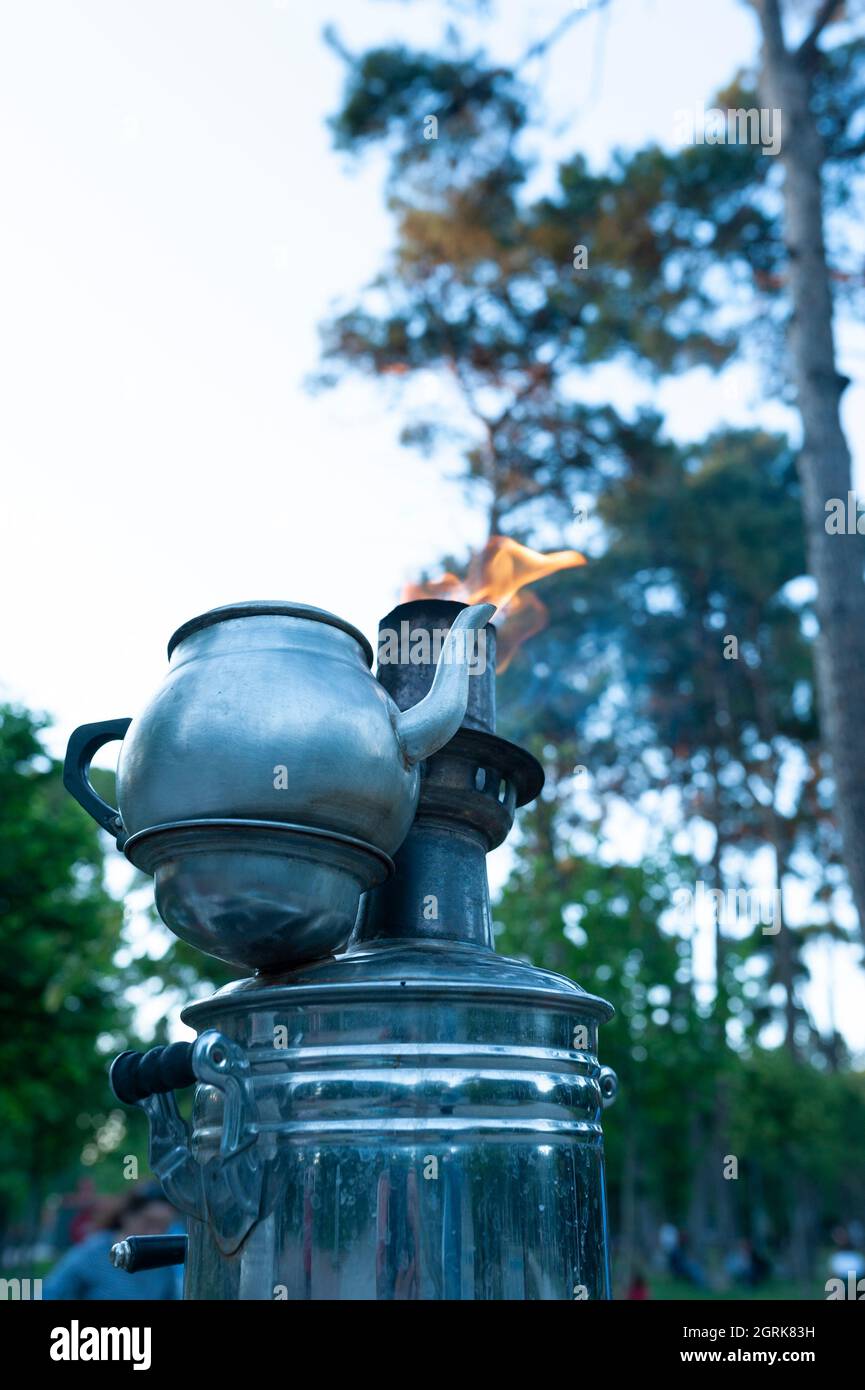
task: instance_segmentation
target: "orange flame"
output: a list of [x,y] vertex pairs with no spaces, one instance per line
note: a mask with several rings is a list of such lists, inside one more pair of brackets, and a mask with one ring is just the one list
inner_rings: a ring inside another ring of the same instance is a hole
[[555,572],[587,564],[585,556],[571,549],[543,554],[505,536],[492,536],[481,552],[472,556],[464,580],[449,572],[436,581],[407,585],[402,594],[402,601],[426,598],[449,598],[469,603],[492,602],[500,609],[500,619],[497,625],[497,670],[505,670],[516,652],[526,640],[544,629],[548,620],[548,609],[535,594],[524,591],[528,585]]

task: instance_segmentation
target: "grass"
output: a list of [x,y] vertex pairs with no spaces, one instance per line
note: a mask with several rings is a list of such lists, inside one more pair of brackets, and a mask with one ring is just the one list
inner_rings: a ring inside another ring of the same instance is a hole
[[790,1300],[797,1301],[823,1299],[825,1295],[824,1291],[816,1286],[811,1290],[803,1290],[802,1286],[790,1281],[770,1281],[756,1288],[745,1288],[734,1286],[722,1289],[696,1288],[692,1285],[665,1277],[652,1276],[649,1281],[650,1298],[656,1301],[677,1300],[700,1301],[775,1301]]

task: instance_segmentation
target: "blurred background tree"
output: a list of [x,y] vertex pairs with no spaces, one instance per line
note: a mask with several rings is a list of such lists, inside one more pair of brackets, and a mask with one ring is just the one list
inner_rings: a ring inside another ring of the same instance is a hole
[[107,1060],[131,1032],[132,1009],[124,994],[127,981],[112,967],[123,923],[123,907],[105,889],[99,831],[64,791],[61,765],[46,755],[39,736],[46,723],[21,708],[0,706],[0,928],[4,965],[0,989],[0,1066],[4,1079],[0,1103],[0,1220],[4,1231],[11,1216],[25,1214],[34,1222],[47,1192],[48,1181],[77,1166],[84,1145],[116,1147],[126,1130],[121,1121],[108,1119],[116,1108],[107,1086]]
[[[403,394],[404,443],[461,463],[470,496],[485,509],[489,529],[537,546],[572,545],[575,523],[591,564],[541,582],[549,625],[517,653],[501,680],[502,733],[531,744],[548,768],[545,796],[524,819],[516,865],[496,910],[500,947],[571,975],[614,1000],[619,1011],[602,1044],[624,1085],[608,1141],[619,1282],[649,1262],[660,1224],[673,1220],[690,1235],[695,1264],[718,1279],[737,1238],[765,1251],[804,1290],[833,1224],[862,1214],[865,1191],[833,1139],[814,1144],[801,1095],[837,1117],[852,1145],[862,1142],[865,1086],[833,1024],[821,1033],[804,1002],[817,942],[854,942],[836,914],[846,890],[834,783],[816,698],[815,639],[838,645],[838,589],[862,584],[861,541],[833,553],[818,542],[822,565],[838,561],[828,589],[816,560],[813,455],[787,439],[758,430],[721,431],[688,445],[671,441],[657,412],[623,416],[584,388],[596,365],[616,360],[657,380],[700,364],[719,371],[740,356],[758,369],[767,388],[802,407],[801,330],[788,357],[787,329],[802,306],[780,164],[754,144],[693,144],[671,153],[655,146],[617,155],[599,172],[577,151],[557,168],[550,193],[530,197],[532,136],[543,126],[531,89],[532,62],[580,22],[576,9],[514,68],[462,47],[452,25],[439,53],[392,47],[351,55],[333,30],[328,38],[347,64],[344,100],[332,123],[337,147],[357,155],[379,143],[388,153],[387,199],[395,219],[396,247],[367,293],[324,325],[322,386],[333,386],[348,369],[394,382]],[[824,6],[808,47],[809,110],[822,138],[820,190],[832,235],[821,272],[842,303],[856,305],[861,292],[853,234],[865,40],[818,47],[832,7]],[[713,923],[670,914],[677,887],[693,897],[696,882],[729,895],[744,888],[778,905],[771,929],[716,909]],[[845,718],[864,704],[865,627],[845,625]],[[759,107],[758,74],[742,72],[712,102],[722,110]],[[452,409],[416,408],[412,383],[433,375]],[[610,860],[625,823],[642,847],[631,864]],[[847,868],[865,831],[845,816]],[[739,1182],[724,1175],[728,1155],[742,1160]],[[842,788],[850,813],[865,780]],[[784,170],[798,157],[788,129]],[[808,566],[825,587],[817,606]]]
[[[153,942],[131,948],[127,908],[105,886],[104,836],[64,790],[61,763],[47,755],[40,736],[49,721],[14,705],[0,705],[0,938],[5,966],[0,987],[0,1066],[4,1079],[0,1101],[0,1250],[14,1223],[16,1240],[31,1248],[38,1235],[47,1198],[88,1178],[99,1193],[119,1192],[129,1180],[148,1175],[146,1122],[139,1111],[118,1105],[108,1086],[108,1066],[118,1052],[169,1041],[170,1007],[215,988],[238,974],[169,937],[148,904],[140,913],[140,926],[152,926]],[[139,1009],[155,998],[159,1001],[153,1034],[142,1040]],[[95,768],[90,775],[101,794],[113,802],[113,775]]]
[[[828,499],[847,500],[852,471],[838,404],[847,380],[837,369],[832,323],[834,297],[861,304],[862,278],[852,247],[865,145],[859,128],[865,77],[865,40],[860,35],[825,48],[825,31],[851,12],[841,1],[752,0],[764,35],[762,72],[739,76],[712,103],[722,112],[776,107],[787,125],[775,160],[756,142],[696,143],[670,154],[655,146],[613,159],[610,169],[595,176],[579,152],[559,168],[556,193],[531,202],[520,197],[531,169],[524,136],[533,123],[526,82],[533,61],[597,5],[575,7],[513,72],[477,54],[448,57],[386,48],[351,57],[332,32],[331,41],[349,64],[345,100],[333,123],[337,147],[357,151],[384,140],[390,153],[389,201],[397,222],[397,250],[365,303],[333,320],[325,334],[325,357],[383,375],[446,370],[456,385],[471,441],[464,450],[467,479],[485,481],[491,534],[506,524],[530,528],[540,509],[564,502],[600,461],[624,445],[622,422],[580,402],[576,372],[611,358],[630,360],[659,376],[701,363],[716,368],[757,349],[770,364],[766,379],[800,408],[804,437],[797,455],[804,540],[817,589],[817,669],[822,696],[824,746],[832,756],[836,806],[850,884],[865,933],[865,754],[857,732],[865,695],[865,542],[855,527],[837,536],[825,526]],[[439,417],[409,422],[404,440],[429,448],[458,436],[452,420]],[[797,46],[785,36],[784,19],[807,24]]]
[[[509,878],[495,910],[499,948],[572,976],[617,1005],[601,1049],[623,1083],[606,1139],[618,1289],[658,1257],[658,1231],[671,1222],[690,1235],[693,1263],[717,1289],[737,1240],[748,1239],[799,1291],[822,1294],[820,1255],[835,1224],[863,1221],[865,1180],[855,1156],[865,1140],[865,1081],[831,1017],[819,1028],[811,1009],[820,950],[853,958],[845,904],[851,876],[863,922],[863,891],[850,869],[865,822],[848,813],[865,790],[859,734],[865,629],[843,623],[861,600],[861,540],[816,539],[814,430],[804,446],[767,429],[721,429],[689,442],[671,437],[659,408],[621,412],[589,388],[597,368],[612,363],[661,387],[673,374],[747,361],[773,396],[809,408],[802,311],[810,277],[819,279],[818,404],[833,432],[832,487],[850,475],[836,427],[840,394],[826,306],[860,307],[859,180],[865,41],[846,30],[831,47],[824,34],[841,5],[791,5],[789,19],[820,25],[777,48],[776,5],[758,0],[768,47],[763,72],[739,72],[713,100],[722,110],[765,106],[785,64],[796,62],[802,142],[787,129],[782,160],[767,159],[757,144],[633,148],[594,169],[578,148],[538,180],[545,118],[536,95],[537,64],[605,1],[564,9],[562,22],[510,66],[460,41],[459,11],[496,13],[469,1],[441,7],[449,27],[435,52],[400,44],[352,54],[333,29],[327,39],[346,64],[345,96],[331,123],[336,147],[350,156],[383,150],[395,245],[370,289],[324,324],[320,388],[358,371],[386,385],[402,416],[404,444],[457,465],[488,529],[542,548],[579,544],[591,562],[539,584],[549,621],[501,674],[501,732],[531,746],[547,767],[545,795],[521,819]],[[59,766],[43,752],[40,719],[18,708],[0,713],[0,905],[8,965],[4,987],[1,1214],[35,1223],[47,1187],[72,1185],[82,1162],[107,1186],[120,1182],[118,1155],[144,1152],[137,1112],[113,1119],[105,1069],[114,1052],[139,1043],[140,1007],[158,997],[155,1042],[167,1039],[169,1009],[224,982],[232,973],[156,930],[145,942],[146,908],[127,915],[103,883],[100,834],[62,790]],[[844,857],[825,727],[837,694],[856,731],[842,794],[847,800]],[[810,158],[798,190],[827,229],[803,275],[782,174],[799,179],[798,150]],[[728,896],[744,888],[777,905],[777,932],[716,904],[712,917],[697,909],[698,884]],[[816,697],[815,641],[850,644],[839,671]],[[828,609],[807,576],[833,563]],[[465,568],[467,556],[441,556],[449,570]],[[432,408],[415,388],[434,381]]]

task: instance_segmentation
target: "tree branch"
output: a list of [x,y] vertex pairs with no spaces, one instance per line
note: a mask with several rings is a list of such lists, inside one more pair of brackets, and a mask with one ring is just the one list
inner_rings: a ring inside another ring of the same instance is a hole
[[824,29],[834,20],[841,17],[839,13],[843,6],[843,0],[823,0],[816,14],[810,31],[798,49],[796,56],[798,61],[807,63],[815,54],[817,47],[817,43]]
[[844,161],[860,158],[865,152],[865,135],[852,144],[831,153],[827,158],[832,161]]
[[571,11],[560,21],[546,37],[531,45],[516,65],[516,71],[532,60],[545,54],[562,38],[575,23],[592,13],[600,12],[608,7],[610,0],[584,0],[584,3]]
[[754,4],[760,18],[763,39],[767,50],[777,61],[788,57],[779,0],[754,0]]

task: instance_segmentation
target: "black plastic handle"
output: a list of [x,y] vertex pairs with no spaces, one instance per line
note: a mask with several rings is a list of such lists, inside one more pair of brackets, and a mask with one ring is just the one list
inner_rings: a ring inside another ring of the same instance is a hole
[[69,740],[64,765],[63,778],[64,786],[101,827],[119,838],[123,833],[122,821],[118,810],[112,807],[99,796],[89,781],[89,772],[93,757],[104,744],[123,739],[132,721],[127,718],[82,725],[75,730]]
[[111,1247],[110,1258],[113,1265],[130,1273],[185,1264],[187,1249],[187,1236],[183,1234],[168,1235],[129,1236]]
[[165,1046],[158,1046],[143,1054],[133,1051],[122,1052],[112,1063],[109,1074],[109,1081],[114,1094],[122,1103],[132,1105],[155,1094],[169,1092],[194,1084],[197,1080],[192,1065],[193,1043],[178,1042]]

